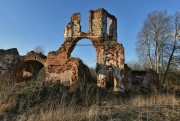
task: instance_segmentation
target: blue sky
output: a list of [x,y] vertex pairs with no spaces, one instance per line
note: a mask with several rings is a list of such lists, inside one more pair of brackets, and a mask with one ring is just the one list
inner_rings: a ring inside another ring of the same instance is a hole
[[[167,10],[168,14],[173,14],[177,11],[180,11],[180,0],[0,0],[0,49],[17,48],[20,54],[22,55],[26,54],[29,50],[33,50],[37,46],[41,46],[45,49],[46,55],[49,51],[53,51],[58,49],[64,41],[64,29],[67,24],[70,20],[71,15],[74,13],[81,12],[81,21],[82,31],[87,32],[88,30],[88,22],[89,10],[94,10],[100,8],[104,8],[110,13],[116,16],[118,20],[118,42],[122,43],[125,49],[125,62],[134,61],[138,59],[135,53],[135,43],[137,34],[143,24],[143,22],[148,13],[157,10]],[[91,66],[95,66],[96,61],[95,49],[91,46],[86,47],[78,46],[73,50],[72,56],[80,57],[87,65]],[[90,40],[83,39],[78,43],[91,43]]]

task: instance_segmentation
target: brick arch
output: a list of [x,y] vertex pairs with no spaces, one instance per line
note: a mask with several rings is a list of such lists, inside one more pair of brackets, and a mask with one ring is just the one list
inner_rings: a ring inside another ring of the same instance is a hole
[[33,51],[30,52],[22,58],[23,63],[24,62],[31,61],[37,61],[43,64],[44,65],[46,65],[46,61],[47,57],[44,55],[40,53],[36,53]]
[[[94,39],[92,39],[88,37],[79,37],[77,38],[71,39],[70,42],[67,38],[65,41],[63,45],[64,48],[66,48],[65,52],[66,51],[67,52],[67,56],[68,58],[71,57],[71,54],[76,46],[77,43],[83,39],[87,39],[90,40],[93,46],[96,51],[96,55],[98,52],[97,53],[98,47],[99,49],[102,44],[102,46],[105,44],[101,43],[100,43]],[[61,49],[64,50],[63,48],[60,48],[60,50],[61,52]]]

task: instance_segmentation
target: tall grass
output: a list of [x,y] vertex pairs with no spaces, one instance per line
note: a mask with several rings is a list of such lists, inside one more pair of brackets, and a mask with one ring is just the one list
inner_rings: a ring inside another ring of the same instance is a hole
[[[167,96],[163,95],[163,96],[159,95],[155,97],[152,97],[154,96],[145,99],[144,97],[140,96],[138,96],[124,103],[122,102],[118,104],[112,105],[112,103],[105,102],[107,103],[103,105],[100,105],[94,104],[88,107],[84,107],[74,106],[72,105],[66,106],[63,104],[60,105],[55,108],[52,106],[46,110],[40,109],[40,113],[34,113],[34,111],[28,115],[26,113],[19,115],[18,120],[23,121],[76,121],[101,121],[110,120],[115,121],[113,120],[121,121],[119,120],[125,121],[130,120],[128,121],[135,120],[144,120],[165,121],[179,121],[180,117],[179,118],[180,104],[180,100],[178,99],[174,96],[167,95]],[[174,100],[170,101],[172,97],[173,99]]]
[[107,90],[96,87],[96,85],[87,85],[83,86],[80,84],[75,84],[70,87],[66,87],[58,83],[54,84],[54,83],[35,82],[25,82],[17,83],[12,85],[2,84],[0,86],[0,121],[64,121],[107,121],[105,120],[114,121],[142,121],[140,120],[146,121],[150,120],[155,121],[167,121],[171,120],[178,121],[180,118],[180,98],[172,93],[161,93],[157,91],[150,94],[145,95],[138,90],[131,90],[130,92],[123,94],[114,92],[110,90]]

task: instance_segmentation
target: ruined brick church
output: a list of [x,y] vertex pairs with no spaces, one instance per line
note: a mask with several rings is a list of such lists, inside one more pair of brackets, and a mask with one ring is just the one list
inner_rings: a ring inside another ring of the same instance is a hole
[[[2,63],[1,62],[7,62],[12,66],[8,66],[6,70],[3,72],[1,68],[0,69],[0,74],[7,73],[11,72],[14,80],[18,80],[20,81],[27,76],[32,76],[36,71],[38,72],[44,69],[45,76],[44,80],[53,82],[58,81],[66,85],[70,85],[74,83],[79,82],[83,83],[86,79],[90,77],[90,73],[88,67],[82,63],[82,62],[79,58],[71,57],[71,53],[75,47],[77,42],[85,38],[90,39],[96,51],[96,60],[97,86],[105,88],[108,84],[112,85],[112,88],[116,91],[120,90],[120,88],[129,88],[131,85],[131,69],[126,66],[124,59],[124,50],[123,45],[117,42],[117,21],[116,17],[108,13],[105,9],[102,8],[97,10],[89,10],[89,29],[88,33],[82,32],[81,29],[81,23],[80,13],[73,14],[70,21],[65,28],[64,33],[65,40],[61,47],[57,51],[53,51],[49,52],[47,56],[40,53],[30,52],[26,55],[21,57],[16,51],[16,58],[12,57],[10,52],[9,59],[12,62],[1,60],[5,57],[1,56],[0,58],[0,68]],[[3,56],[8,57],[7,54]]]

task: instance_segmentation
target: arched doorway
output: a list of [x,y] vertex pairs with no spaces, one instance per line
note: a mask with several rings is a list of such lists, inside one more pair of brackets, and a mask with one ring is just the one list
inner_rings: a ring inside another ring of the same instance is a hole
[[45,66],[40,62],[36,60],[27,60],[29,61],[25,61],[23,65],[24,65],[23,69],[22,70],[23,72],[22,73],[23,79],[27,80],[25,81],[31,81],[29,80],[35,81],[39,80],[43,81],[41,80],[45,79],[45,72],[43,67]]

